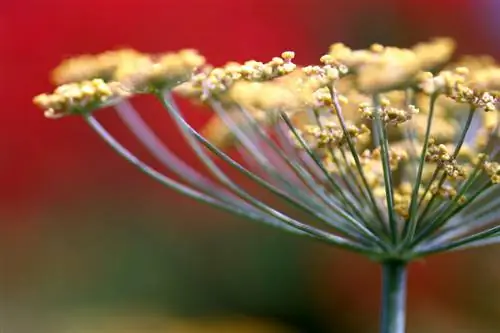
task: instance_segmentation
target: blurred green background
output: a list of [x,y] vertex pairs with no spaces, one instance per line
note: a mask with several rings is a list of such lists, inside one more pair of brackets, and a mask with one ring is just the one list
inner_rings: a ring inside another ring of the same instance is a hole
[[[405,46],[436,36],[452,36],[459,42],[458,54],[487,53],[499,57],[499,0],[416,1],[266,0],[145,0],[141,1],[111,0],[13,0],[0,3],[0,95],[3,115],[0,130],[0,331],[7,333],[139,332],[143,333],[252,332],[375,332],[377,327],[380,277],[377,265],[359,257],[239,219],[177,195],[161,187],[117,157],[78,119],[47,121],[31,104],[32,95],[52,89],[48,79],[50,69],[66,56],[130,45],[146,53],[189,47],[199,48],[213,64],[250,58],[267,59],[288,48],[297,51],[297,64],[313,63],[332,42],[342,41],[354,47],[365,47],[374,42]],[[500,332],[500,319],[498,247],[494,247],[439,256],[411,265],[409,286],[408,332]],[[194,156],[187,154],[176,132],[153,101],[144,97],[135,103],[173,149],[197,167]],[[127,135],[111,113],[102,115],[105,123],[142,158],[151,158]],[[190,121],[200,126],[209,114],[184,103]]]

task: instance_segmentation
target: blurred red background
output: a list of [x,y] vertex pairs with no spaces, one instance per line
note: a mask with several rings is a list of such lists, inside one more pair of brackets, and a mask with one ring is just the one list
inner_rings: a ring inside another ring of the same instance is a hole
[[[4,299],[20,306],[19,311],[4,312],[14,328],[19,324],[16,316],[31,316],[50,302],[53,293],[71,293],[74,288],[101,290],[106,284],[101,280],[100,265],[113,265],[121,254],[116,238],[108,238],[123,229],[146,235],[161,233],[179,235],[182,246],[195,248],[199,242],[202,248],[185,256],[199,266],[197,273],[216,269],[212,276],[221,290],[238,257],[225,258],[226,264],[218,261],[225,244],[235,246],[235,239],[250,237],[249,246],[237,253],[252,255],[258,264],[272,256],[279,267],[291,257],[276,248],[277,244],[301,256],[289,262],[290,270],[279,273],[285,278],[292,273],[301,277],[290,287],[305,294],[290,302],[295,308],[280,313],[268,298],[254,300],[256,308],[241,306],[240,314],[251,316],[270,317],[308,332],[337,327],[349,332],[376,325],[379,287],[378,272],[376,266],[354,256],[252,226],[178,196],[154,183],[120,159],[78,118],[49,121],[31,104],[32,96],[52,89],[48,73],[65,57],[82,53],[95,53],[118,47],[129,46],[145,52],[159,52],[187,47],[199,49],[212,64],[221,64],[229,60],[267,59],[289,49],[296,51],[298,64],[314,62],[333,42],[342,41],[354,47],[364,47],[373,42],[406,46],[433,36],[452,36],[459,42],[458,54],[488,53],[498,57],[500,50],[494,13],[500,9],[495,0],[328,1],[324,0],[145,0],[141,1],[51,0],[6,1],[0,2],[0,96],[3,117],[0,133],[0,231],[2,268],[1,273]],[[473,291],[464,291],[477,277],[462,273],[476,263],[476,258],[491,258],[482,250],[463,256],[447,255],[413,265],[410,283],[410,326],[430,332],[444,322],[454,328],[478,321],[485,322],[484,327],[498,327],[500,320],[493,318],[486,320],[467,306],[476,306],[493,315],[499,306],[485,301]],[[158,121],[155,101],[142,99],[136,103],[150,121]],[[186,105],[188,116],[197,126],[206,120],[207,115]],[[259,252],[257,238],[267,235],[276,243],[263,253]],[[105,120],[118,136],[127,137],[109,114]],[[437,316],[424,325],[418,320],[425,309]],[[135,234],[128,239],[135,250],[126,254],[141,258],[139,241],[134,248]],[[165,127],[163,137],[171,143],[177,135]],[[205,251],[215,245],[223,248],[211,257]],[[201,254],[207,256],[213,265],[193,258]],[[280,287],[263,283],[259,292]],[[212,314],[208,310],[212,304],[198,310],[201,315]],[[102,259],[101,251],[110,251],[115,254]],[[135,279],[124,285],[125,290],[138,283]],[[198,284],[201,289],[211,285],[203,279]],[[35,311],[25,309],[36,298]],[[361,314],[369,319],[364,323],[356,319]],[[161,253],[156,252],[158,263],[162,262]],[[245,273],[236,275],[245,282]],[[182,144],[174,149],[182,154]],[[216,299],[221,291],[213,291]],[[229,300],[225,307],[234,306]],[[160,237],[160,244],[168,240]],[[96,283],[89,287],[89,279]]]

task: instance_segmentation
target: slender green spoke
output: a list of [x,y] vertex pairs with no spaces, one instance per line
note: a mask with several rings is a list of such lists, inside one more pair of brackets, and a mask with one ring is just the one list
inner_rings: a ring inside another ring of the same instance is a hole
[[[233,123],[227,116],[219,103],[213,102],[212,107],[224,120],[242,144],[242,146],[250,155],[254,157],[257,163],[266,172],[272,175],[272,179],[279,181],[280,186],[287,188],[289,194],[296,196],[300,196],[300,199],[312,205],[317,206],[319,202],[321,205],[325,204],[331,207],[332,203],[330,199],[325,203],[325,197],[319,194],[316,183],[311,187],[311,183],[304,179],[303,173],[298,172],[296,162],[289,158],[281,151],[280,151],[255,120],[244,108],[240,109],[245,118],[257,133],[268,145],[289,167],[301,183],[300,186],[305,186],[306,191],[297,191],[297,183],[291,183],[289,179],[284,177],[281,171],[276,169],[266,158],[254,144],[249,141],[247,137],[241,128]],[[321,209],[328,213],[326,207]],[[339,206],[335,205],[336,209]],[[316,200],[318,197],[320,201]]]
[[378,204],[368,183],[361,164],[356,148],[352,139],[348,133],[347,128],[346,122],[344,118],[336,90],[333,85],[330,89],[330,91],[335,111],[340,123],[342,129],[345,136],[351,153],[354,159],[357,170],[362,180],[362,182],[369,196],[370,200],[372,204],[372,208],[377,217],[380,224],[383,229],[386,230],[387,226],[383,218]]
[[250,179],[254,181],[268,190],[290,203],[295,207],[297,207],[319,219],[331,226],[335,227],[338,231],[346,234],[351,237],[358,238],[361,236],[364,241],[369,240],[377,242],[378,238],[371,233],[364,225],[347,214],[339,210],[334,211],[335,217],[344,219],[350,222],[358,228],[363,234],[360,235],[359,233],[353,234],[341,228],[338,228],[338,225],[332,222],[331,218],[313,210],[312,208],[289,196],[285,193],[260,177],[251,172],[235,161],[226,154],[212,144],[185,122],[184,124],[192,135],[198,140],[208,149],[217,156]]
[[[472,123],[473,118],[475,111],[475,107],[471,106],[468,116],[467,120],[462,131],[459,139],[457,143],[454,151],[452,155],[452,159],[455,160],[459,154],[462,146],[464,142],[466,135],[468,132]],[[431,210],[435,201],[437,198],[437,193],[433,193],[430,200],[427,204],[425,208],[419,218],[420,220],[424,220],[427,215]],[[430,188],[435,179],[437,175],[437,168],[430,182],[422,198],[421,202]],[[446,180],[447,175],[443,172],[440,180],[439,180],[437,188],[440,189]]]
[[[325,200],[325,196],[318,193],[318,185],[315,183],[311,184],[309,180],[313,176],[304,176],[304,171],[298,169],[298,157],[293,153],[287,156],[268,135],[248,112],[245,108],[240,108],[242,113],[251,126],[265,142],[287,165],[294,173],[297,178],[303,183],[310,192],[311,193],[304,193],[300,198],[313,204],[317,203],[317,198],[323,201]],[[297,188],[295,184],[290,184],[290,187],[294,193],[300,192],[301,195],[303,191],[297,191]],[[277,176],[282,174],[276,170]],[[331,203],[324,203],[329,207]],[[244,148],[248,150],[248,146]]]
[[[476,200],[466,202],[464,205],[453,207],[454,209],[463,206],[462,210],[454,215],[449,210],[448,219],[442,218],[443,223],[435,233],[434,235],[428,237],[423,244],[431,244],[443,242],[451,240],[462,234],[466,234],[470,231],[483,227],[483,222],[481,222],[485,215],[489,213],[498,214],[494,208],[500,205],[500,199],[490,201],[489,197],[495,195],[494,191],[497,188],[491,186],[479,194],[479,191],[474,194],[477,195]],[[486,203],[483,199],[487,196]]]
[[[282,191],[246,169],[217,148],[196,132],[193,130],[192,132],[195,137],[212,152],[230,165],[255,182],[294,205],[294,207],[298,207],[307,212],[331,226],[337,228],[337,224],[332,222],[331,218],[315,211],[309,207],[303,204],[299,201],[288,196]],[[355,233],[357,234],[351,234],[341,228],[339,231],[346,233],[351,237],[359,238],[361,235],[363,241],[368,239],[375,242],[378,242],[378,238],[361,223],[342,211],[336,209],[334,217],[344,219],[350,222],[358,228],[363,234]]]
[[217,199],[211,196],[191,188],[165,176],[150,167],[132,154],[107,132],[93,116],[85,114],[84,118],[89,125],[106,143],[122,157],[143,172],[165,186],[194,199],[201,202],[206,203],[217,208],[228,211],[234,214],[262,222],[287,231],[304,235],[308,233],[286,224],[277,219],[245,206],[238,205],[233,202],[229,202]]
[[380,117],[380,104],[378,100],[378,96],[374,96],[375,114],[374,124],[378,131],[379,144],[381,149],[382,165],[383,169],[385,193],[388,212],[391,237],[393,244],[396,244],[398,240],[398,231],[397,218],[394,211],[393,187],[392,174],[390,169],[389,150],[386,129]]
[[471,105],[467,119],[463,129],[461,130],[461,134],[459,139],[457,143],[453,154],[453,158],[457,158],[463,145],[465,141],[466,136],[471,126],[474,115],[476,110],[475,106]]
[[[416,180],[418,159],[418,152],[416,146],[416,142],[417,134],[412,119],[405,124],[403,131],[404,138],[408,142],[409,146],[409,161],[407,164],[408,171],[406,175],[407,179],[410,184],[414,184]],[[411,88],[405,89],[405,106],[407,109],[411,105],[416,105],[416,92]],[[403,228],[402,234],[402,238],[405,239],[408,237],[409,223],[404,223]]]
[[[439,174],[443,171],[442,170],[439,166],[436,166],[430,179],[425,189],[418,202],[418,209],[419,209],[423,206],[425,199],[431,188],[433,183],[434,183]],[[432,198],[436,197],[433,194]],[[426,208],[430,205],[428,204]]]
[[[470,188],[478,183],[481,177],[480,172],[481,171],[479,165],[475,167],[473,173],[469,177],[466,182],[461,185],[455,197],[440,207],[440,209],[435,211],[435,214],[431,215],[427,220],[432,221],[427,224],[437,223],[443,219],[450,217],[450,212],[458,206],[463,205],[467,206],[469,203],[460,204],[459,202],[461,198],[465,197]],[[422,224],[423,227],[426,227],[427,225]]]
[[[361,203],[358,196],[361,192],[356,192],[353,187],[345,172],[343,172],[341,164],[338,160],[334,151],[334,148],[330,142],[328,145],[328,150],[332,158],[337,166],[342,179],[343,179],[348,189],[352,194],[354,196],[355,202]],[[372,228],[368,222],[371,217],[367,216],[358,210],[361,215],[360,217],[366,226],[366,227],[371,233],[375,234],[378,232]],[[321,120],[315,111],[315,115],[316,123],[322,131],[324,127]],[[352,170],[347,166],[347,159],[344,153],[343,155],[345,160],[346,166],[345,166],[348,170]],[[341,147],[336,148],[340,151],[343,151]]]
[[365,220],[377,234],[384,239],[388,237],[385,233],[384,227],[377,223],[371,223],[371,221],[374,221],[378,218],[376,214],[373,210],[369,196],[366,192],[366,190],[360,181],[360,177],[357,176],[353,168],[349,166],[350,163],[344,147],[340,147],[339,150],[341,154],[347,170],[348,175],[345,177],[349,178],[349,175],[358,190],[358,193],[362,193],[363,201],[360,201],[360,208],[366,212],[366,216]]
[[366,192],[366,190],[360,182],[360,181],[359,177],[355,174],[354,170],[350,167],[350,163],[344,147],[340,147],[339,150],[342,156],[342,158],[346,166],[347,171],[348,175],[352,181],[355,185],[357,189],[357,192],[361,194],[363,199],[364,200],[366,204],[371,205],[371,203],[368,195]]
[[454,250],[459,249],[464,246],[472,245],[476,242],[479,242],[487,239],[490,237],[498,236],[500,233],[500,224],[489,229],[479,232],[467,237],[451,242],[447,242],[434,247],[427,249],[421,250],[416,254],[420,256],[427,255],[442,252]]
[[[463,196],[467,197],[467,191],[477,185],[482,178],[482,160],[480,160],[475,167],[472,173],[466,181],[460,185],[460,189],[456,197],[433,216],[429,218],[429,221],[434,221],[439,224],[439,221],[448,223],[449,227],[442,229],[437,236],[429,240],[435,242],[440,240],[444,241],[452,238],[456,235],[465,232],[469,230],[469,225],[476,225],[475,221],[480,217],[483,212],[487,212],[495,207],[499,204],[496,199],[491,200],[492,195],[496,198],[493,193],[496,187],[483,185],[484,192],[477,191],[473,196],[478,196],[476,200],[468,200],[465,204],[459,205],[458,200]],[[488,154],[493,147],[493,141],[494,134],[499,129],[498,123],[495,128],[490,132],[487,144],[482,150],[481,154]],[[497,152],[492,152],[490,158],[494,160],[497,156]],[[460,209],[460,213],[456,213],[458,205]],[[456,222],[452,223],[448,219],[452,219]],[[470,213],[461,214],[465,211]]]
[[115,107],[120,118],[141,143],[149,150],[151,154],[167,168],[173,172],[184,181],[194,187],[196,187],[212,195],[220,196],[230,194],[210,179],[202,175],[173,153],[160,139],[151,129],[138,113],[132,105],[130,101],[123,101]]
[[323,164],[310,148],[302,137],[297,131],[286,114],[282,112],[282,117],[285,122],[303,148],[311,158],[322,171],[329,182],[332,188],[336,194],[340,196],[347,209],[357,216],[361,218],[361,213],[355,205],[355,203],[346,196],[345,192],[331,176],[329,172],[325,168]]
[[[456,215],[466,208],[468,206],[465,204],[459,206],[455,208],[445,216],[439,220],[429,224],[420,232],[419,232],[412,243],[413,247],[416,243],[417,244],[433,233],[445,224],[451,217]],[[488,182],[476,192],[467,200],[469,204],[479,197],[483,192],[491,186],[491,182]]]
[[[338,171],[339,176],[342,182],[342,185],[346,187],[346,188],[355,200],[359,201],[363,197],[361,191],[354,187],[354,183],[353,178],[349,178],[350,174],[346,169],[350,170],[346,164],[342,165],[342,163],[331,147],[329,147],[328,150],[334,164]],[[339,146],[338,150],[340,151],[341,149]],[[366,216],[363,217],[366,219]]]
[[[334,163],[338,169],[340,176],[348,190],[356,201],[359,202],[361,197],[366,203],[370,204],[369,200],[366,194],[351,168],[349,167],[349,163],[348,158],[342,146],[334,148],[332,144],[333,143],[329,143],[327,149],[332,158]],[[318,113],[313,111],[315,118],[316,123],[322,131],[324,129],[324,125],[320,118]],[[341,153],[344,162],[344,166],[342,166],[342,163],[338,158],[337,154],[335,154],[335,149]],[[372,218],[371,216],[367,216],[363,213],[363,219],[365,222]]]
[[[495,186],[491,186],[486,190],[479,196],[477,200],[471,203],[465,207],[461,214],[458,214],[457,217],[464,220],[473,220],[475,216],[483,214],[484,212],[495,211],[495,207],[500,206],[499,188]],[[456,223],[449,227],[455,227],[458,222]]]
[[465,203],[466,204],[459,205],[456,207],[450,212],[441,219],[445,221],[451,217],[454,216],[459,213],[465,209],[479,197],[488,189],[494,185],[488,180],[474,193],[469,197]]
[[[301,200],[309,203],[309,205],[317,207],[319,204],[326,205],[331,208],[325,212],[333,216],[331,216],[329,224],[332,225],[331,221],[335,220],[334,225],[338,225],[341,221],[348,220],[352,224],[344,224],[347,229],[354,223],[356,229],[360,230],[364,233],[370,234],[370,231],[367,232],[365,227],[359,222],[352,218],[344,209],[340,207],[335,197],[329,197],[323,193],[321,193],[321,188],[313,181],[311,181],[311,176],[304,170],[300,168],[294,160],[287,157],[268,136],[260,126],[255,121],[251,115],[243,108],[241,110],[246,119],[257,133],[283,160],[294,171],[296,176],[303,182],[313,195],[312,196],[305,193],[305,195],[300,195]],[[302,193],[302,191],[297,191],[295,186],[292,191],[295,193]],[[369,235],[368,237],[377,243],[377,241],[374,237]],[[264,165],[264,169],[268,170],[268,165]],[[335,212],[334,216],[331,212]],[[340,219],[338,214],[342,217]],[[277,174],[280,175],[279,171]]]
[[[360,202],[359,198],[360,192],[356,191],[351,181],[347,176],[343,169],[348,169],[351,173],[352,171],[348,166],[348,162],[347,157],[343,154],[345,165],[345,167],[343,168],[334,151],[334,148],[331,142],[327,144],[328,152],[331,156],[333,160],[339,171],[339,175],[344,182],[344,184],[351,195],[356,202]],[[324,126],[317,112],[314,112],[315,120],[320,129],[324,131]],[[360,215],[359,216],[364,222],[368,221],[370,217],[365,216],[362,211],[358,209]],[[337,147],[336,149],[343,152],[342,147]]]
[[[304,153],[308,156],[305,158],[299,157],[294,147],[288,147],[292,155],[297,157],[292,160],[292,166],[300,176],[303,181],[308,184],[309,188],[314,191],[317,196],[329,206],[339,207],[339,205],[343,205],[336,196],[331,193],[322,190],[324,185],[318,185],[323,183],[321,179],[327,178],[325,175],[310,156],[310,153]],[[280,127],[276,130],[279,140],[286,145],[288,139],[282,128]],[[305,150],[311,150],[307,146]],[[289,128],[285,122],[284,125],[288,128]],[[345,208],[340,208],[346,212]],[[294,160],[299,162],[293,162]]]
[[[500,244],[500,232],[498,232],[491,235],[482,239],[476,240],[472,241],[474,242],[469,242],[465,244],[462,244],[451,249],[448,251],[459,251],[473,248],[486,246],[491,245],[496,245]],[[432,252],[434,253],[429,253],[431,254],[436,253],[438,252]],[[429,247],[428,250],[433,248]]]
[[417,225],[418,199],[418,193],[420,188],[427,150],[434,113],[434,109],[436,100],[438,96],[437,94],[433,94],[430,99],[429,113],[427,121],[426,130],[422,150],[420,157],[419,164],[411,199],[409,213],[410,218],[407,222],[408,226],[408,232],[404,241],[405,244],[412,240],[414,236]]
[[302,223],[276,210],[256,199],[229,179],[213,162],[206,154],[199,144],[196,139],[189,130],[192,129],[189,125],[182,117],[177,109],[170,101],[170,95],[166,93],[163,95],[159,94],[158,97],[181,130],[186,139],[192,148],[207,167],[220,181],[237,195],[265,213],[270,215],[277,219],[298,229],[326,239],[335,239],[339,241],[347,242],[369,250],[370,248],[341,237],[327,233],[321,230]]
[[452,241],[460,237],[464,237],[473,233],[494,223],[498,221],[498,212],[495,210],[490,210],[488,211],[484,211],[475,215],[475,216],[470,219],[464,220],[460,227],[451,229],[444,230],[438,234],[438,236],[428,240],[429,244],[436,244],[448,242]]
[[202,147],[197,141],[195,137],[189,131],[189,126],[182,117],[175,106],[170,101],[171,97],[167,92],[163,95],[159,93],[158,97],[163,104],[165,108],[179,127],[183,135],[188,143],[208,169],[219,181],[233,191],[238,196],[252,204],[257,208],[279,219],[286,220],[291,220],[289,217],[271,208],[262,202],[254,198],[228,178],[215,164],[202,148]]

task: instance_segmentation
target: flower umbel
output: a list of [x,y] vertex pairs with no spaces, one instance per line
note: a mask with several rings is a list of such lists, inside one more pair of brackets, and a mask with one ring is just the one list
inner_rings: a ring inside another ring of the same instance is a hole
[[131,94],[118,82],[113,82],[107,83],[100,79],[93,79],[93,80],[64,84],[56,88],[52,94],[42,94],[35,97],[33,101],[36,105],[45,110],[45,116],[48,118],[57,118],[73,114],[80,114],[88,110],[102,107],[117,103],[124,98]]
[[[267,62],[250,60],[242,64],[233,62],[221,67],[207,66],[203,57],[193,50],[151,56],[134,51],[108,53],[65,61],[53,74],[58,81],[66,83],[55,90],[54,94],[36,96],[34,101],[51,118],[79,114],[118,153],[152,178],[181,193],[238,215],[361,253],[384,264],[384,271],[395,279],[384,281],[384,290],[400,292],[404,285],[404,267],[407,262],[427,255],[500,242],[500,226],[496,210],[500,183],[498,110],[500,85],[500,66],[488,58],[466,58],[455,64],[446,65],[456,45],[449,38],[440,38],[406,49],[375,44],[365,50],[353,50],[343,44],[335,43],[316,65],[297,67],[293,62],[295,53],[287,51]],[[208,177],[185,163],[162,143],[133,107],[129,98],[136,93],[148,93],[156,96],[213,178]],[[124,123],[155,157],[182,179],[180,183],[156,171],[133,155],[101,126],[92,111],[112,104]],[[290,211],[279,211],[250,193],[224,173],[214,159],[224,162],[290,205]],[[188,123],[174,101],[173,94],[192,99],[209,107],[213,113],[212,119],[199,132]],[[383,313],[382,332],[404,332],[404,319],[394,313]],[[307,213],[314,221],[308,224],[293,217],[294,208]],[[234,147],[246,162],[241,164],[222,149]],[[384,300],[385,311],[404,304],[401,299]],[[91,81],[69,82],[72,78]]]

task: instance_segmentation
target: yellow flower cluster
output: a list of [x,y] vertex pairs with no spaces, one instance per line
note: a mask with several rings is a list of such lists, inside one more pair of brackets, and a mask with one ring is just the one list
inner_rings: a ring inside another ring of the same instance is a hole
[[63,61],[52,73],[53,81],[57,84],[76,82],[98,78],[108,81],[119,81],[132,91],[139,92],[146,90],[151,86],[160,88],[177,85],[191,78],[193,71],[205,65],[205,58],[195,50],[189,49],[153,55],[141,53],[132,49],[122,49],[94,55],[87,54]]
[[394,208],[395,212],[405,219],[409,217],[409,209],[411,200],[412,192],[412,184],[408,182],[402,182],[394,191]]
[[135,50],[131,49],[121,49],[119,50],[107,51],[100,54],[86,54],[64,60],[61,64],[54,69],[52,73],[52,79],[55,84],[63,84],[88,80],[96,78],[100,78],[106,81],[109,81],[113,79],[115,71],[121,66],[139,58],[144,58],[147,56]]
[[117,102],[124,98],[129,96],[129,94],[120,83],[116,82],[105,83],[102,79],[93,79],[93,80],[64,84],[56,88],[52,94],[43,94],[39,95],[34,98],[34,103],[45,111],[45,116],[49,118],[59,118],[67,115],[80,114],[92,109],[107,106]]
[[436,144],[434,139],[431,138],[429,141],[429,145],[426,157],[426,161],[430,162],[437,163],[438,168],[442,168],[446,175],[452,179],[463,179],[466,175],[464,168],[458,164],[456,159],[449,151],[448,147],[443,144]]
[[418,44],[411,49],[405,49],[393,47],[385,47],[379,44],[375,44],[366,50],[353,50],[341,43],[333,44],[330,48],[329,56],[336,62],[346,65],[349,69],[357,74],[356,80],[358,89],[363,92],[368,93],[373,93],[389,91],[403,86],[412,80],[419,71],[426,71],[435,69],[444,64],[450,58],[455,47],[454,43],[451,39],[445,38],[437,38],[430,42]]
[[[176,89],[176,92],[181,95],[198,98],[202,101],[206,101],[210,99],[223,99],[225,94],[238,82],[244,81],[251,82],[260,82],[272,80],[295,71],[296,66],[292,61],[295,56],[294,52],[287,51],[282,53],[281,57],[275,57],[270,61],[266,63],[253,60],[248,61],[243,64],[239,64],[234,62],[229,63],[222,67],[213,68],[207,71],[194,75],[192,79]],[[249,86],[250,90],[254,87]]]
[[483,164],[483,168],[486,173],[494,184],[499,184],[500,182],[500,164],[497,162],[493,162],[485,161]]
[[435,76],[429,72],[421,73],[418,79],[420,88],[429,95],[438,93],[442,93],[446,96],[460,103],[465,103],[477,108],[481,108],[487,111],[494,111],[498,102],[498,93],[489,92],[482,89],[485,87],[498,87],[496,80],[500,81],[500,77],[496,77],[500,72],[496,73],[497,69],[490,69],[474,76],[472,80],[470,78],[470,70],[465,67],[458,67],[451,71],[443,71]]
[[356,140],[359,136],[369,135],[370,131],[366,125],[362,124],[358,126],[351,124],[347,125],[345,133],[337,123],[326,123],[322,126],[314,125],[308,125],[305,130],[306,138],[309,144],[313,148],[318,149],[338,147],[345,145],[348,137],[352,140]]
[[[392,169],[396,169],[401,161],[404,161],[408,159],[408,155],[406,151],[402,149],[395,148],[391,148],[388,154],[389,159],[389,163]],[[362,159],[364,163],[368,163],[372,161],[376,161],[381,162],[381,152],[380,148],[376,148],[371,151],[367,149],[361,155]]]
[[385,98],[380,101],[380,106],[376,107],[371,106],[369,103],[363,103],[359,105],[359,109],[362,115],[366,118],[370,119],[374,119],[374,112],[377,112],[379,114],[380,118],[385,124],[396,125],[402,124],[412,119],[413,115],[418,114],[419,110],[412,104],[408,105],[406,109],[402,109],[391,107],[391,103],[389,99]]
[[205,64],[205,58],[199,54],[196,50],[188,49],[177,52],[171,52],[155,56],[139,57],[123,63],[117,67],[114,77],[115,80],[122,83],[132,91],[137,92],[145,92],[154,91],[157,89],[164,89],[176,86],[190,79],[194,71],[201,67]]

